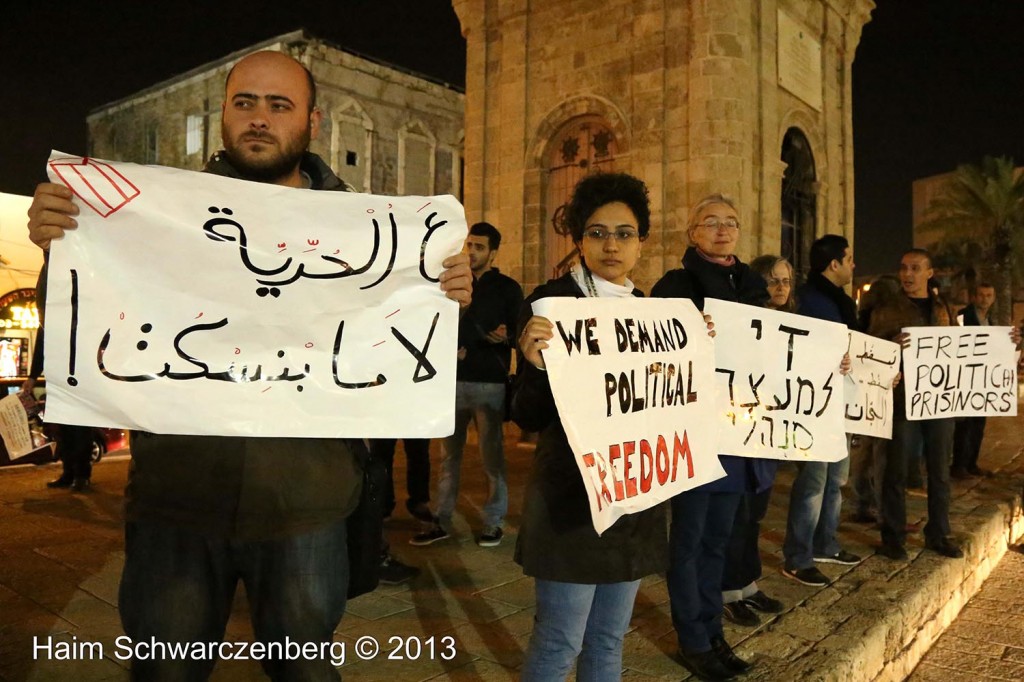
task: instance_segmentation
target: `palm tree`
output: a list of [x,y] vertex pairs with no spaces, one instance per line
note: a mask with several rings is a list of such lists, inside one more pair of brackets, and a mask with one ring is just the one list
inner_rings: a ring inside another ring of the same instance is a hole
[[997,294],[995,315],[998,324],[1009,324],[1012,313],[1012,298],[1015,274],[1019,275],[1024,257],[1024,174],[1015,172],[1013,159],[1004,157],[994,158],[986,156],[979,165],[959,165],[943,192],[930,203],[926,214],[928,218],[920,227],[940,230],[946,235],[944,252],[960,252],[967,256],[983,256],[978,263],[962,263],[965,271],[973,268],[995,285]]

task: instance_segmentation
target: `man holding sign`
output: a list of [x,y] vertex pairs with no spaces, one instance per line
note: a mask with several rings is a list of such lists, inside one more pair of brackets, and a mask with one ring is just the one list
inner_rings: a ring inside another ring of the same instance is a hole
[[[908,451],[912,444],[923,439],[928,481],[928,522],[924,530],[926,547],[946,557],[955,558],[964,556],[960,547],[950,539],[949,508],[950,497],[949,470],[952,443],[953,421],[949,419],[934,419],[922,421],[908,421],[905,415],[906,381],[895,388],[893,438],[888,444],[881,488],[880,520],[882,541],[879,553],[893,560],[906,560],[907,554],[904,546],[906,535],[906,502],[905,497]],[[888,304],[874,308],[868,334],[903,344],[909,337],[902,331],[906,327],[955,325],[955,320],[945,300],[929,290],[928,283],[934,273],[928,251],[914,248],[902,255],[899,272],[903,293]]]
[[[268,438],[172,435],[139,432],[132,439],[133,460],[126,492],[126,553],[119,603],[124,630],[134,642],[219,642],[223,637],[238,579],[245,580],[257,640],[266,644],[329,643],[344,610],[349,576],[345,520],[358,502],[362,475],[348,441],[323,438]],[[241,59],[228,74],[222,116],[223,150],[214,155],[205,171],[219,175],[288,187],[345,192],[344,183],[306,147],[319,130],[321,114],[315,103],[315,84],[308,70],[287,54],[261,51]],[[43,249],[77,225],[78,208],[64,185],[45,183],[38,186],[29,213],[30,238]],[[209,675],[216,660],[137,660],[133,661],[132,676],[141,679],[202,679]],[[339,678],[329,658],[305,659],[276,655],[262,663],[272,678]],[[464,305],[470,301],[470,276],[467,257],[460,255],[447,258],[440,282],[448,297]]]
[[[833,462],[809,461],[798,463],[799,470],[792,487],[783,552],[785,560],[783,574],[801,583],[816,586],[828,585],[829,579],[814,566],[814,562],[850,565],[858,564],[862,558],[840,548],[837,537],[842,504],[842,488],[848,477],[850,461],[848,456]],[[810,274],[807,282],[798,293],[798,314],[839,323],[851,329],[857,329],[856,304],[842,289],[853,280],[854,263],[852,250],[846,237],[830,234],[817,239],[810,248]]]

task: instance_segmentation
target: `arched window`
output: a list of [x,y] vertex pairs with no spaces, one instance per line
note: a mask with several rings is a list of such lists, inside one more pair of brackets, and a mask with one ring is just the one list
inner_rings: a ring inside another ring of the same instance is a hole
[[810,247],[816,236],[816,201],[817,195],[815,163],[809,140],[799,128],[788,128],[783,140],[781,158],[786,165],[782,180],[781,203],[781,255],[790,260],[796,271],[806,275],[809,268],[808,257]]
[[398,157],[398,195],[421,195],[426,196],[434,194],[437,141],[435,136],[422,122],[413,120],[403,126],[398,133],[399,144]]
[[372,192],[372,149],[374,125],[372,120],[359,103],[349,96],[331,114],[331,144],[334,168],[339,176],[354,188],[364,192]]
[[578,181],[589,173],[614,171],[617,150],[616,139],[609,125],[600,116],[588,115],[573,119],[564,125],[552,139],[545,157],[546,191],[545,248],[545,268],[554,278],[567,271],[579,257],[563,220],[564,210]]

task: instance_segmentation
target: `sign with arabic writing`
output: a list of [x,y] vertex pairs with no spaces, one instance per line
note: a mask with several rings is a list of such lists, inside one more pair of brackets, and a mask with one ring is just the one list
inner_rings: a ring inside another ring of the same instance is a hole
[[689,300],[627,298],[546,298],[533,303],[534,312],[554,322],[555,334],[543,356],[556,407],[587,489],[594,528],[600,535],[624,514],[639,512],[682,492],[726,475],[718,459],[714,395],[713,345],[702,316]]
[[848,433],[891,439],[893,418],[893,382],[899,370],[900,348],[898,344],[851,330],[849,355],[851,359],[851,370],[845,381],[845,428]]
[[394,197],[297,189],[172,169],[86,159],[53,152],[48,165],[51,179],[69,186],[81,211],[78,228],[52,244],[46,316],[47,417],[55,422],[139,429],[156,433],[304,437],[441,437],[453,432],[458,305],[444,296],[437,282],[443,259],[459,251],[467,234],[463,207],[452,197]]
[[740,456],[811,461],[839,461],[848,455],[844,426],[843,378],[840,373],[840,364],[849,344],[846,326],[809,317],[708,298],[704,310],[713,317],[717,334],[715,348],[722,453]]
[[971,416],[1017,416],[1017,370],[1016,349],[1010,337],[1011,327],[982,326],[950,327],[912,327],[901,330],[911,336],[903,351],[904,379],[906,383],[906,419],[919,420]]

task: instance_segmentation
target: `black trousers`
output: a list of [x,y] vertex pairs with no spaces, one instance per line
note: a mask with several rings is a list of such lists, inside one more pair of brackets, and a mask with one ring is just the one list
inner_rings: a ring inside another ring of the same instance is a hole
[[961,469],[970,470],[976,467],[984,435],[986,424],[986,417],[966,417],[957,420],[954,432],[953,467]]
[[[407,461],[406,485],[408,498],[406,504],[408,510],[428,503],[430,498],[430,474],[429,439],[402,439]],[[372,456],[384,462],[387,469],[387,488],[385,492],[385,511],[389,516],[396,506],[393,478],[393,462],[397,439],[371,439],[370,449]]]
[[60,424],[57,436],[57,454],[63,464],[63,471],[62,478],[69,479],[79,478],[90,479],[92,470],[91,461],[93,439],[91,427],[75,425],[68,425]]
[[726,552],[722,583],[722,591],[740,590],[760,578],[762,574],[762,567],[758,542],[761,522],[765,516],[769,505],[772,487],[762,492],[743,494],[738,506]]
[[906,534],[906,501],[905,497],[907,474],[906,458],[911,444],[923,438],[928,487],[928,522],[923,530],[926,540],[933,543],[944,539],[950,534],[949,513],[950,498],[949,471],[951,458],[953,419],[942,419],[918,421],[908,421],[897,415],[893,427],[893,437],[886,450],[886,458],[881,489],[881,534],[883,543],[891,546],[904,545]]

